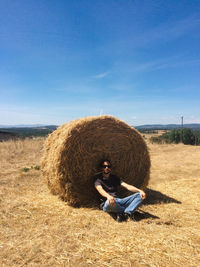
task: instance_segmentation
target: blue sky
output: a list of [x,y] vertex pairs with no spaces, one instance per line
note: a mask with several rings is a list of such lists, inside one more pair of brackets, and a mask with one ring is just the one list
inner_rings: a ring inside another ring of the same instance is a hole
[[185,123],[200,123],[200,0],[159,0],[114,0],[75,0],[0,0],[0,124],[61,124],[80,117],[107,114],[115,116],[132,125],[153,124],[180,123],[182,115]]

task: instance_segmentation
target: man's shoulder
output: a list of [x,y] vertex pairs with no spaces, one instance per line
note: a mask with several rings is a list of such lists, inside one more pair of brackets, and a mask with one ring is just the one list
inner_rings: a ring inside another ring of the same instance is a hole
[[94,181],[95,180],[100,179],[102,179],[102,177],[103,177],[101,173],[99,174],[97,174],[93,176]]
[[102,175],[100,174],[98,174],[93,177],[93,181],[94,183],[99,182],[103,181],[102,180]]

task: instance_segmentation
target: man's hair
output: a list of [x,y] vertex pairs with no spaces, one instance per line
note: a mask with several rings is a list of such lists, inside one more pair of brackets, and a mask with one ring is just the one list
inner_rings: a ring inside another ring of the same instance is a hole
[[99,165],[100,168],[102,168],[104,164],[104,162],[108,162],[111,166],[111,161],[107,159],[104,159],[103,161],[102,159]]

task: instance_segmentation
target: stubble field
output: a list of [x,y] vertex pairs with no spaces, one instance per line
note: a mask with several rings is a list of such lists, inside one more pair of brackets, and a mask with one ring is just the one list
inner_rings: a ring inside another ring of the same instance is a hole
[[51,195],[47,187],[42,180],[39,168],[44,139],[28,139],[21,141],[7,141],[0,143],[0,266],[140,266],[200,266],[200,209],[199,205],[200,197],[199,183],[200,179],[200,147],[179,145],[158,145],[148,143],[152,162],[151,175],[151,180],[147,190],[147,199],[140,209],[141,215],[136,222],[130,221],[119,224],[107,214],[95,208],[72,208],[56,196]]

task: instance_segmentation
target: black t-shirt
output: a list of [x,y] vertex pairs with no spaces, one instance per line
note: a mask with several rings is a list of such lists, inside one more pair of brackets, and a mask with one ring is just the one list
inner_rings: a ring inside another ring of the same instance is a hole
[[[94,178],[94,186],[101,185],[102,187],[106,192],[114,197],[119,197],[117,196],[118,190],[118,186],[120,186],[122,181],[121,180],[118,176],[111,174],[110,174],[109,178],[104,178],[102,173]],[[99,197],[102,204],[101,205],[105,203],[106,200],[107,199],[99,194]]]

